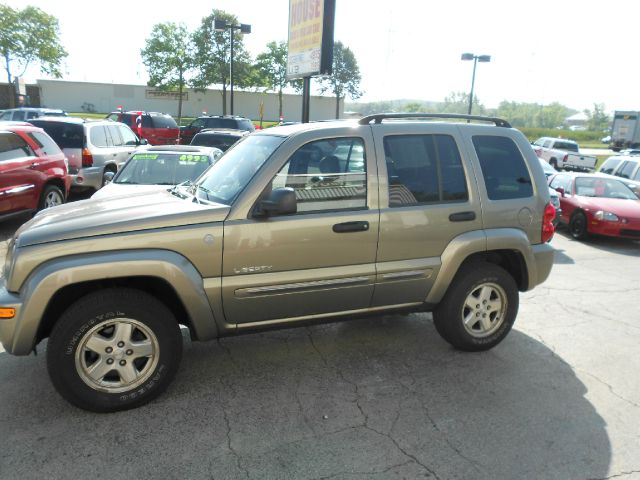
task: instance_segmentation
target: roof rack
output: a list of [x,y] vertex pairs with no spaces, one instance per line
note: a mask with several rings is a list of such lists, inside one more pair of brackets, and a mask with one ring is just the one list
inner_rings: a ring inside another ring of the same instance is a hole
[[448,113],[383,113],[381,114],[375,114],[366,116],[360,119],[358,123],[362,125],[370,124],[372,121],[376,124],[380,124],[385,119],[419,118],[444,118],[455,119],[474,120],[491,122],[500,127],[511,128],[511,125],[506,121],[500,118],[483,116]]

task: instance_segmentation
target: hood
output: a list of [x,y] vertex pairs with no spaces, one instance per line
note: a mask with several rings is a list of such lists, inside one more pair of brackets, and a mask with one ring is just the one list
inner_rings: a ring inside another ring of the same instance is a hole
[[39,213],[16,232],[16,246],[21,247],[57,241],[163,228],[224,221],[230,210],[229,206],[218,204],[208,205],[195,203],[188,198],[183,200],[167,191],[100,199],[91,199],[79,201],[44,210]]
[[168,190],[171,186],[165,185],[147,185],[125,184],[109,183],[103,187],[91,196],[93,200],[97,199],[112,198],[124,195],[135,195],[145,193],[159,192]]
[[611,198],[595,197],[580,197],[581,201],[582,207],[590,211],[594,212],[601,210],[613,213],[620,217],[640,219],[640,200],[632,200]]

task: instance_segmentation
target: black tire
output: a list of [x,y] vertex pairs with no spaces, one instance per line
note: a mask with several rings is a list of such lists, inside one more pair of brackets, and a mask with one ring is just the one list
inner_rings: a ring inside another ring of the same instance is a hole
[[[166,306],[152,296],[139,290],[120,288],[113,288],[93,292],[73,303],[62,315],[53,328],[47,347],[47,364],[50,377],[57,391],[72,404],[83,409],[95,412],[112,412],[138,407],[154,399],[165,390],[175,375],[182,355],[182,338],[178,324],[174,316]],[[104,374],[95,372],[99,368],[102,361]],[[124,375],[130,375],[133,380],[127,381]],[[107,365],[114,365],[109,372]]]
[[[441,337],[457,349],[465,351],[484,351],[492,348],[501,342],[510,331],[517,315],[519,304],[519,295],[515,281],[509,273],[497,265],[481,261],[475,261],[464,265],[460,268],[443,299],[433,312],[434,324]],[[491,293],[483,304],[483,296],[477,297],[476,292]],[[478,303],[470,308],[468,302],[469,298]],[[499,309],[492,308],[499,305]],[[491,327],[484,328],[487,324]]]
[[45,186],[40,197],[38,206],[38,210],[41,210],[55,206],[63,204],[65,200],[65,197],[63,192],[60,188],[55,185],[49,185]]
[[555,158],[552,158],[549,162],[549,163],[554,169],[558,170],[558,166],[557,161]]
[[588,236],[587,224],[587,220],[586,216],[582,211],[578,211],[571,216],[568,228],[571,235],[574,239],[579,240],[585,240]]

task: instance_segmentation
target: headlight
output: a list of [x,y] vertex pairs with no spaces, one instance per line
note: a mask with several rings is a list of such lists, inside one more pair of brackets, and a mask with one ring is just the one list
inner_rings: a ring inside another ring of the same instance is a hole
[[613,213],[605,211],[597,211],[594,215],[594,216],[597,220],[604,221],[608,221],[615,222],[619,221],[619,217]]

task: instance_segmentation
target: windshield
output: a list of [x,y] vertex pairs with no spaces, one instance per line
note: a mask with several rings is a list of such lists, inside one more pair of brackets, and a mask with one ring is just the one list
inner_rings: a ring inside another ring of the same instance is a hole
[[616,180],[596,177],[592,178],[586,177],[577,177],[575,183],[576,195],[592,197],[625,199],[638,200],[638,198],[631,189],[626,186],[623,182]]
[[175,153],[138,153],[133,155],[113,180],[113,183],[120,184],[161,185],[175,185],[190,180],[194,180],[204,172],[213,161],[208,155],[196,154],[186,154],[182,152]]
[[249,135],[237,143],[223,155],[220,159],[198,182],[199,192],[204,192],[208,200],[230,205],[271,155],[285,141],[284,137],[265,135]]

